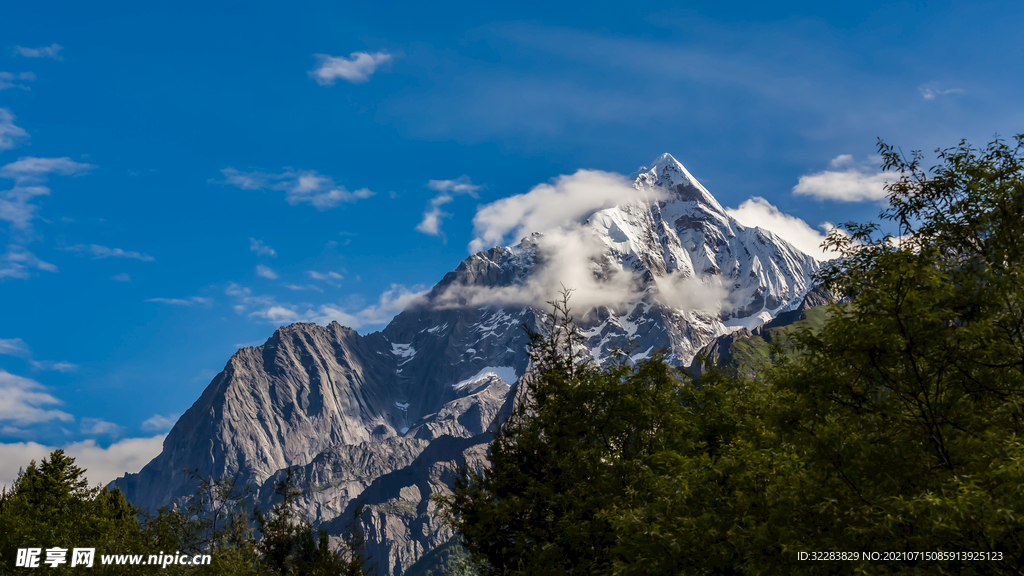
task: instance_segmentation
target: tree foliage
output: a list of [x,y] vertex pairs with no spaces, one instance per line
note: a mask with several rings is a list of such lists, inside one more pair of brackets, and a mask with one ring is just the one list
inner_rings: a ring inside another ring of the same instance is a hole
[[298,495],[291,470],[276,487],[280,500],[267,511],[248,512],[246,504],[250,490],[238,488],[231,479],[209,480],[192,473],[198,484],[196,493],[151,515],[132,506],[118,489],[89,488],[82,469],[60,449],[37,465],[34,461],[21,471],[13,487],[0,493],[0,574],[14,573],[18,548],[62,548],[68,550],[68,562],[55,568],[45,567],[48,574],[79,573],[83,568],[69,566],[72,548],[94,548],[96,556],[90,574],[152,574],[153,565],[102,564],[101,555],[153,555],[182,553],[188,555],[209,554],[212,563],[198,566],[172,565],[158,569],[164,574],[238,576],[261,575],[362,576],[367,559],[363,539],[356,523],[350,536],[342,540],[340,551],[331,546],[327,533],[314,530],[307,519],[294,510],[294,500]]
[[467,470],[450,497],[442,499],[452,524],[461,533],[482,574],[597,574],[608,570],[615,563],[617,534],[610,525],[609,513],[618,503],[643,500],[677,462],[675,440],[681,427],[680,383],[660,352],[634,365],[622,351],[611,362],[600,368],[583,355],[582,341],[568,311],[568,291],[554,305],[543,334],[530,332],[532,372],[519,386],[513,414],[497,430],[490,449],[490,469]]

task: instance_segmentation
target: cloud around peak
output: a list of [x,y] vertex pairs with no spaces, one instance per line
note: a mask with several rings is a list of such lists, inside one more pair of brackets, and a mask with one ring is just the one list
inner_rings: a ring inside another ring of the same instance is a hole
[[821,231],[814,229],[803,220],[783,212],[762,197],[753,197],[743,202],[736,208],[725,208],[728,214],[745,226],[759,227],[772,232],[803,252],[821,260],[827,260],[838,256],[833,253],[824,251],[821,246],[833,224],[826,222],[819,226]]
[[509,240],[513,242],[533,232],[542,232],[577,222],[599,210],[617,205],[640,201],[646,202],[656,198],[651,196],[652,192],[646,192],[635,189],[626,177],[618,174],[596,170],[579,170],[573,174],[558,176],[549,183],[539,184],[526,193],[503,198],[480,207],[473,220],[475,237],[469,244],[469,252],[474,253]]

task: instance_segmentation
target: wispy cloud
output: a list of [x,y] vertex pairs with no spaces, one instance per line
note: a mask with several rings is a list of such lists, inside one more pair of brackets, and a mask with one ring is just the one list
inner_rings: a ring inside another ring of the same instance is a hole
[[81,424],[81,433],[94,436],[118,436],[123,429],[121,426],[98,418],[83,418]]
[[33,380],[12,374],[0,369],[0,423],[11,424],[18,426],[57,420],[68,422],[74,420],[73,416],[60,410],[44,408],[46,406],[60,405],[64,403],[48,393],[43,385]]
[[453,180],[429,180],[426,187],[439,192],[451,192],[457,194],[467,194],[474,198],[478,198],[476,192],[483,188],[482,186],[473,184],[471,178],[467,175],[463,175],[458,178]]
[[819,199],[846,202],[874,201],[884,199],[887,194],[884,187],[887,181],[893,181],[897,175],[890,172],[879,172],[868,164],[856,162],[851,154],[836,156],[829,164],[833,169],[802,176],[792,191],[795,195],[809,196]]
[[64,48],[60,45],[55,43],[47,46],[36,48],[31,48],[19,46],[14,46],[14,54],[30,58],[51,58],[60,61],[64,58],[58,53]]
[[14,124],[15,117],[9,108],[0,108],[0,151],[15,148],[23,141],[29,139],[29,135],[26,130]]
[[276,257],[277,255],[276,251],[271,247],[265,244],[263,241],[250,237],[250,250],[260,256],[265,256]]
[[[0,256],[0,279],[9,278],[26,279],[30,277],[32,269],[49,272],[58,272],[57,266],[39,259],[35,254],[21,246],[12,244],[7,246],[7,252]],[[2,210],[2,200],[0,200],[0,210]]]
[[31,72],[12,73],[8,72],[0,71],[0,91],[12,88],[17,88],[28,91],[32,88],[24,84],[19,84],[14,82],[25,81],[31,82],[36,80],[36,75]]
[[376,303],[357,310],[351,310],[346,307],[333,303],[319,304],[280,302],[270,295],[254,295],[251,289],[232,283],[225,292],[236,299],[235,312],[256,318],[278,325],[288,324],[296,322],[313,322],[324,325],[336,321],[353,329],[384,324],[409,305],[421,299],[426,290],[421,286],[407,287],[395,284],[381,294]]
[[297,291],[306,290],[310,290],[317,291],[322,293],[323,289],[318,286],[312,284],[304,285],[287,284],[283,287],[293,290]]
[[86,173],[96,167],[89,164],[75,162],[68,158],[48,158],[24,157],[0,167],[0,178],[14,180],[15,186],[8,190],[0,191],[0,220],[9,222],[12,227],[24,231],[29,231],[38,207],[31,203],[34,198],[50,194],[50,189],[43,185],[50,175],[61,175],[76,176]]
[[469,176],[463,175],[453,180],[428,180],[427,187],[440,193],[431,200],[428,209],[424,211],[422,220],[415,228],[416,230],[429,235],[441,236],[441,224],[444,218],[451,217],[450,213],[444,212],[440,207],[455,200],[453,195],[466,194],[474,198],[478,198],[477,191],[483,187],[473,184]]
[[64,373],[72,372],[78,369],[78,365],[68,362],[62,361],[42,360],[44,361],[30,360],[30,363],[32,367],[38,370],[53,371]]
[[15,338],[11,339],[0,339],[0,354],[14,356],[26,359],[33,368],[37,370],[56,371],[64,373],[76,370],[78,366],[70,362],[46,360],[37,360],[33,359],[32,351],[26,342],[20,338]]
[[444,204],[454,201],[452,195],[442,194],[430,200],[430,209],[424,212],[421,222],[416,226],[416,230],[429,235],[440,235],[441,231],[441,223],[443,219],[451,216],[451,214],[443,211],[440,207]]
[[20,338],[13,338],[11,339],[0,339],[0,354],[21,357],[26,357],[31,355],[30,347]]
[[146,431],[158,431],[169,430],[181,415],[175,413],[173,414],[163,415],[155,414],[141,424],[141,428]]
[[271,279],[278,279],[278,275],[270,268],[264,265],[257,265],[256,270],[257,275],[264,278]]
[[307,203],[321,211],[336,207],[343,203],[352,203],[372,196],[376,193],[364,188],[352,191],[336,184],[331,177],[320,174],[312,170],[293,170],[285,167],[285,172],[278,174],[265,173],[260,171],[244,172],[229,167],[221,170],[225,178],[224,182],[246,190],[281,190],[286,192],[286,201],[292,205]]
[[208,305],[212,303],[211,299],[200,297],[192,297],[187,299],[167,298],[153,298],[145,300],[145,302],[168,304],[172,305],[181,306]]
[[127,273],[120,273],[113,276],[112,275],[111,280],[118,282],[131,282],[131,276]]
[[101,259],[110,257],[135,259],[143,261],[153,261],[156,259],[150,255],[134,251],[126,251],[120,248],[111,248],[95,244],[77,244],[62,249],[67,251],[87,254],[91,255],[95,259]]
[[329,271],[325,273],[310,270],[306,272],[310,277],[317,280],[326,281],[340,281],[344,279],[344,276],[334,271]]
[[919,85],[918,89],[922,96],[926,100],[933,100],[938,96],[953,94],[961,94],[965,92],[964,90],[959,88],[940,89],[933,83]]
[[313,54],[317,61],[316,67],[307,74],[322,86],[331,86],[339,78],[354,84],[367,82],[372,74],[382,65],[390,62],[393,58],[390,54],[383,52],[370,53],[366,52],[352,52],[348,58],[331,56],[327,54]]

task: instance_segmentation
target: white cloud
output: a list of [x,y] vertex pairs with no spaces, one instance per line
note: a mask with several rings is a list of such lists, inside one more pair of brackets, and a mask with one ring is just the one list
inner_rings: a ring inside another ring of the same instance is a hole
[[51,58],[60,61],[64,58],[58,54],[64,48],[60,45],[55,43],[48,46],[34,48],[30,48],[19,46],[15,46],[14,51],[15,54],[31,58]]
[[[537,265],[524,283],[498,287],[451,284],[430,303],[438,308],[507,304],[547,308],[547,302],[564,287],[573,288],[572,299],[574,309],[583,313],[600,306],[615,307],[625,302],[636,301],[643,297],[639,279],[606,254],[606,246],[592,228],[574,224],[547,230],[530,238],[537,244],[538,255]],[[684,276],[673,273],[653,279],[657,288],[652,297],[665,305],[680,310],[718,310],[727,303],[728,289],[717,276]]]
[[466,194],[474,198],[479,198],[476,192],[483,187],[473,184],[469,176],[463,175],[453,180],[428,180],[427,187],[440,193],[430,201],[430,208],[424,212],[423,218],[415,229],[423,233],[436,236],[441,235],[441,224],[443,219],[452,216],[439,207],[454,200],[453,194],[459,195]]
[[334,321],[354,329],[383,324],[387,322],[411,303],[422,297],[425,292],[421,287],[417,286],[411,289],[395,284],[381,294],[376,303],[358,310],[350,311],[337,304],[295,304],[288,302],[279,302],[270,295],[254,296],[249,288],[231,284],[225,292],[236,299],[237,303],[234,308],[237,313],[264,320],[277,325],[288,324],[296,322],[312,322],[324,325]]
[[352,52],[348,58],[331,56],[327,54],[313,54],[317,61],[317,66],[307,73],[318,83],[323,86],[333,85],[338,78],[356,84],[366,82],[379,66],[392,60],[392,56],[384,52],[369,53],[365,52]]
[[260,240],[250,237],[250,250],[261,256],[265,256],[276,257],[277,255],[276,251],[271,247],[267,245]]
[[964,89],[956,88],[942,90],[936,87],[935,83],[930,83],[928,84],[924,84],[918,87],[920,93],[925,100],[933,100],[938,96],[959,93],[964,93]]
[[416,230],[429,235],[440,235],[441,231],[440,229],[442,219],[452,215],[441,210],[440,206],[454,200],[451,195],[443,193],[431,200],[431,209],[424,212],[422,221],[415,227]]
[[344,276],[334,271],[329,271],[325,273],[321,273],[316,271],[311,270],[306,272],[310,277],[317,280],[326,281],[340,281],[344,279]]
[[307,203],[321,211],[336,207],[343,203],[351,203],[373,196],[375,193],[365,188],[351,191],[342,186],[336,185],[332,178],[310,170],[294,170],[287,168],[280,175],[256,171],[250,172],[241,172],[233,168],[229,167],[221,170],[225,178],[224,182],[246,190],[281,190],[286,192],[286,201],[292,205]]
[[577,222],[600,209],[636,201],[647,202],[654,199],[647,192],[636,190],[623,175],[594,170],[579,170],[575,174],[559,176],[550,184],[539,184],[526,193],[504,198],[479,208],[473,220],[475,237],[468,246],[471,253],[503,243],[508,235],[514,241],[531,233],[553,229]]
[[727,213],[745,226],[758,227],[771,231],[800,250],[820,260],[826,260],[837,257],[838,254],[823,251],[820,245],[824,242],[827,232],[834,226],[828,222],[822,223],[819,227],[820,231],[813,228],[801,219],[783,212],[763,198],[755,197],[745,201],[737,208],[726,208]]
[[98,436],[102,435],[107,436],[118,436],[123,428],[116,424],[97,418],[83,418],[81,425],[81,433],[84,434]]
[[22,128],[14,124],[15,117],[9,108],[0,108],[0,151],[14,148],[20,144],[20,142],[29,138],[29,134]]
[[24,90],[29,91],[30,87],[24,84],[16,84],[15,81],[35,81],[36,77],[34,73],[30,72],[22,72],[17,74],[0,71],[0,91],[11,88],[18,88]]
[[795,195],[811,196],[815,198],[845,202],[858,202],[884,199],[887,195],[884,186],[887,181],[894,181],[896,174],[889,172],[878,172],[868,165],[855,162],[851,155],[845,154],[837,157],[830,162],[831,167],[843,170],[829,170],[802,176],[792,191]]
[[267,306],[273,304],[274,300],[272,296],[253,296],[251,289],[239,285],[231,282],[225,290],[225,294],[236,299],[237,303],[234,307],[236,312],[241,313],[258,306]]
[[126,251],[120,248],[111,248],[104,246],[93,244],[86,245],[82,244],[77,244],[62,249],[67,251],[90,254],[95,259],[101,259],[110,257],[136,259],[143,261],[153,261],[156,259],[150,255],[134,251]]
[[160,303],[182,306],[192,306],[197,304],[208,305],[211,303],[211,299],[200,297],[192,297],[188,299],[162,298],[153,298],[145,300],[145,302]]
[[675,273],[662,277],[654,277],[658,289],[655,300],[667,306],[682,310],[714,310],[720,308],[727,300],[729,296],[728,288],[724,285],[720,276],[684,276]]
[[[161,452],[166,434],[145,438],[127,438],[112,444],[106,448],[99,447],[94,440],[90,439],[61,446],[67,455],[75,458],[75,463],[86,470],[85,475],[91,484],[105,485],[128,472],[137,472]],[[33,442],[17,442],[15,443],[0,443],[0,462],[7,464],[0,470],[0,484],[12,485],[17,476],[18,469],[27,467],[32,459],[39,463],[57,448]]]
[[72,372],[78,369],[78,365],[64,361],[59,362],[50,360],[36,361],[38,360],[30,360],[29,362],[36,370],[55,371],[65,373]]
[[264,265],[257,265],[256,270],[257,275],[264,278],[271,279],[277,279],[278,275],[270,268]]
[[76,162],[67,157],[54,158],[23,157],[0,168],[0,177],[13,179],[18,182],[34,182],[42,180],[49,174],[70,175],[77,175],[87,172],[96,167],[93,165]]
[[468,175],[463,175],[458,178],[453,180],[428,180],[427,187],[439,192],[449,192],[457,194],[467,194],[474,198],[479,196],[475,193],[482,188],[482,186],[473,184]]
[[120,273],[113,276],[112,275],[111,280],[118,282],[131,282],[131,276],[127,273]]
[[51,174],[78,176],[96,167],[89,164],[75,162],[66,157],[62,158],[46,158],[24,157],[0,167],[0,178],[15,180],[15,186],[8,190],[0,191],[0,219],[9,222],[13,228],[28,231],[31,227],[31,220],[35,218],[36,205],[30,203],[35,197],[49,195],[51,190],[43,185]]
[[79,368],[75,364],[63,361],[59,362],[48,360],[39,361],[32,359],[32,352],[28,345],[20,338],[14,338],[12,339],[0,339],[0,354],[25,358],[33,368],[38,370],[55,371],[63,373],[71,372]]
[[0,339],[0,354],[21,357],[26,357],[31,355],[31,352],[27,344],[20,338],[13,338],[11,339]]
[[154,431],[169,430],[176,422],[180,415],[178,414],[169,414],[165,416],[164,415],[154,414],[153,416],[146,420],[141,425],[141,429],[148,431]]
[[[8,245],[6,253],[0,257],[0,279],[9,277],[12,278],[27,279],[31,275],[30,270],[35,269],[50,272],[57,272],[58,268],[54,265],[40,259],[34,254],[21,246],[15,245]],[[2,209],[2,201],[0,201],[0,209]]]
[[287,284],[283,287],[293,290],[297,291],[306,290],[311,290],[321,292],[323,292],[323,289],[315,285],[310,284],[308,285],[303,285]]
[[49,394],[41,384],[33,380],[12,374],[0,369],[0,421],[6,424],[21,425],[40,423],[53,420],[68,421],[73,421],[73,417],[69,414],[59,410],[43,408],[43,406],[64,404],[60,400]]

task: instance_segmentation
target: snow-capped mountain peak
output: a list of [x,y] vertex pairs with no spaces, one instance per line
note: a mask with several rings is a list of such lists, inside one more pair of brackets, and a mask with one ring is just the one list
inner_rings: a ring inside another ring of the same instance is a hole
[[665,347],[672,363],[687,365],[697,352],[716,337],[744,327],[749,329],[800,305],[821,263],[766,230],[744,226],[729,216],[705,187],[670,154],[664,154],[635,176],[632,190],[626,189],[621,202],[593,211],[584,222],[527,235],[515,246],[497,246],[469,256],[380,332],[363,335],[339,325],[295,324],[277,331],[263,346],[240,350],[168,434],[162,454],[137,474],[129,474],[115,482],[134,502],[152,510],[194,490],[194,481],[180,470],[196,468],[203,477],[235,478],[254,489],[265,504],[285,469],[296,469],[304,493],[299,506],[316,526],[336,536],[346,530],[356,504],[365,501],[367,513],[362,522],[373,557],[381,559],[389,576],[401,576],[423,551],[443,543],[452,533],[429,511],[431,492],[445,491],[459,461],[484,467],[492,423],[499,410],[511,410],[510,387],[529,370],[529,337],[523,327],[539,330],[550,301],[564,285],[574,289],[572,311],[593,358],[601,363],[616,349],[629,349],[636,362]]
[[664,153],[654,160],[649,167],[641,167],[635,175],[634,187],[640,190],[658,188],[666,189],[674,198],[684,201],[695,202],[714,212],[724,215],[725,211],[711,193],[687,170],[685,166],[669,153]]

